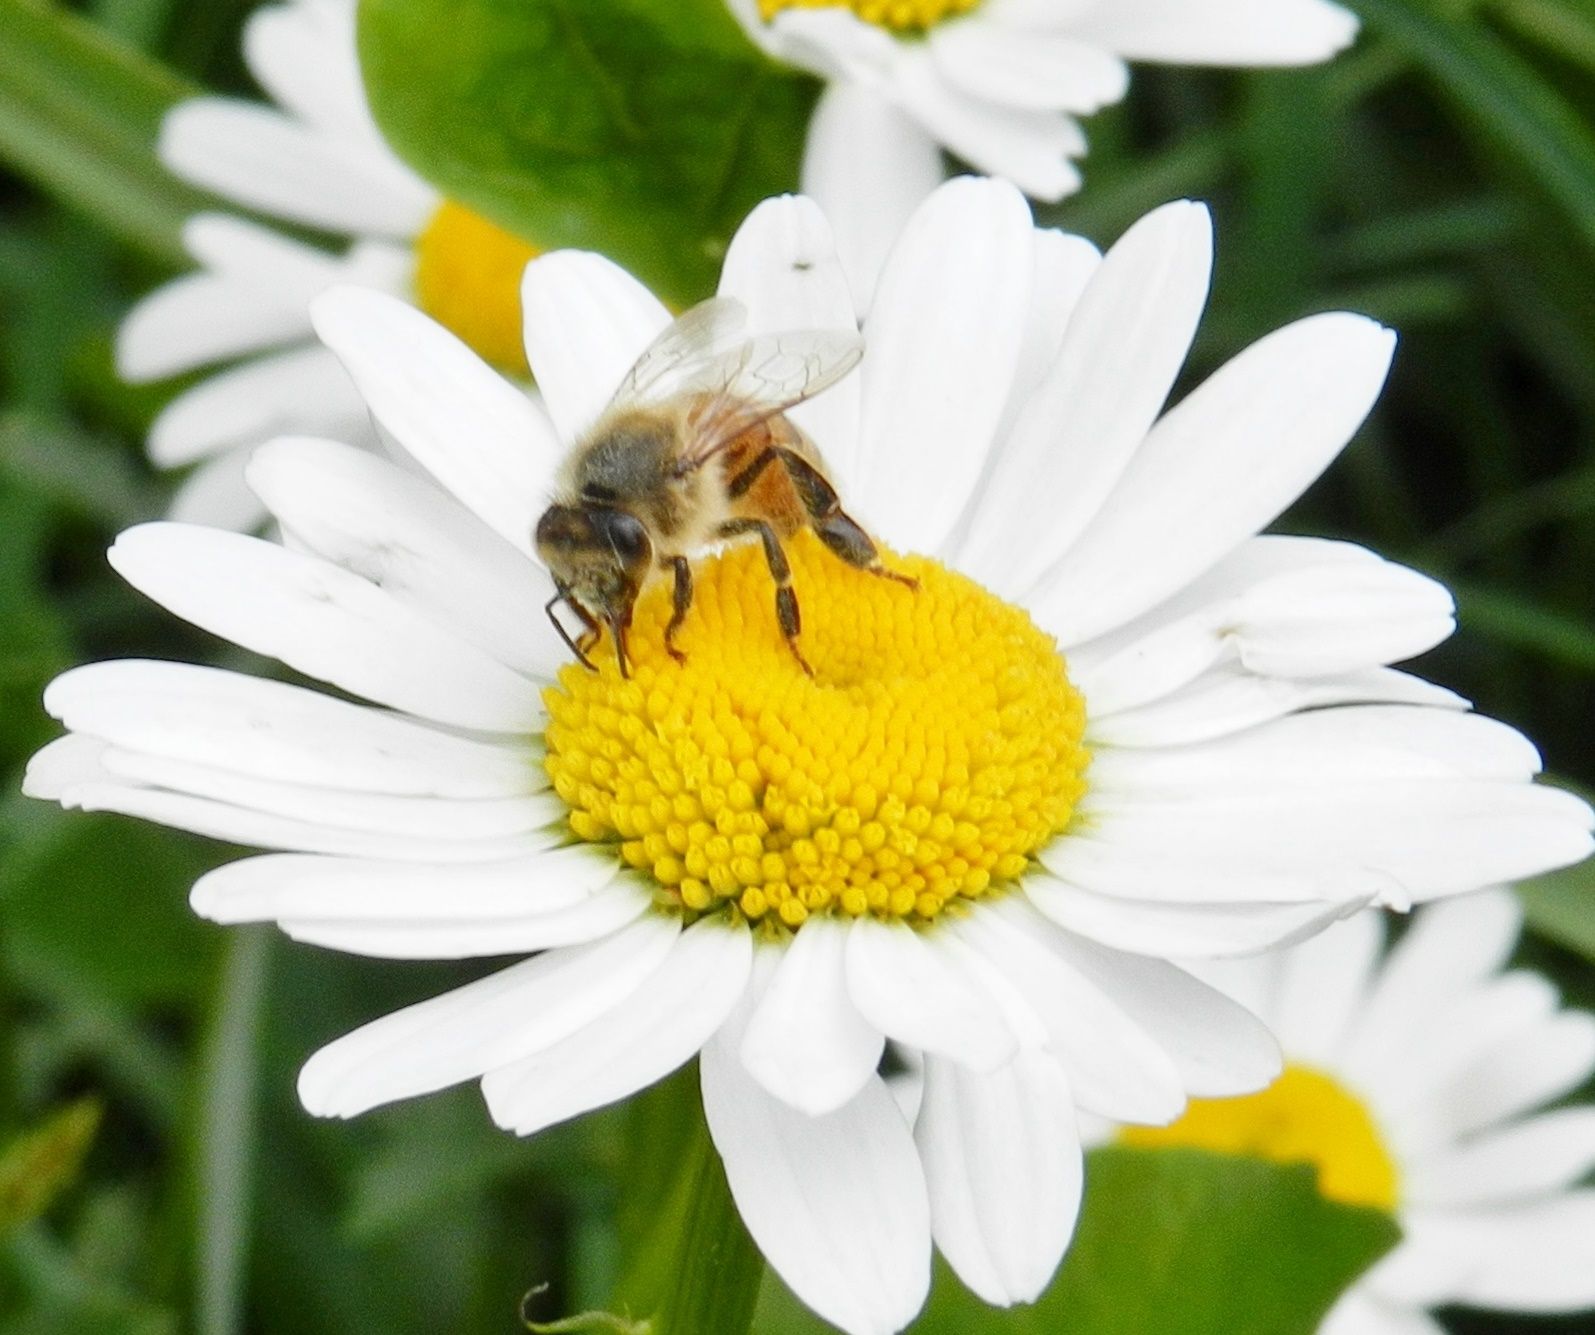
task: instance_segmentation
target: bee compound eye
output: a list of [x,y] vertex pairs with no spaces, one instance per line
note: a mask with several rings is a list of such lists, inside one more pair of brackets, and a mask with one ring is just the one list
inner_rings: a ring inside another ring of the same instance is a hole
[[645,527],[635,516],[620,510],[606,510],[600,526],[604,537],[623,566],[630,568],[646,563],[651,555],[651,545]]

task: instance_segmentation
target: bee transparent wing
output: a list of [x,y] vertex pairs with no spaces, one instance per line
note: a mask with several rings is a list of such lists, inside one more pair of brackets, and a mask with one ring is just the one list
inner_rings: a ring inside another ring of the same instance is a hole
[[725,352],[739,337],[747,322],[747,308],[736,298],[715,297],[691,307],[657,336],[634,364],[611,400],[611,408],[653,403],[673,397],[684,389],[683,380]]
[[864,349],[863,340],[857,333],[815,330],[757,336],[694,368],[685,368],[684,382],[677,391],[697,399],[688,419],[690,440],[681,463],[695,468],[760,423],[815,396],[844,377],[861,361]]

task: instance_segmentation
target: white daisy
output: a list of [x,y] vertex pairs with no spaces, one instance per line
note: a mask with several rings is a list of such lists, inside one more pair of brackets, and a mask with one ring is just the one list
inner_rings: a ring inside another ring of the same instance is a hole
[[243,219],[221,214],[197,215],[184,228],[184,244],[200,268],[160,287],[134,307],[119,330],[118,371],[138,383],[229,362],[171,400],[153,424],[148,444],[151,459],[163,469],[199,465],[175,500],[172,517],[247,529],[259,522],[262,510],[243,482],[244,449],[278,433],[307,431],[347,440],[370,439],[369,419],[361,398],[334,355],[316,342],[308,314],[312,299],[333,286],[353,284],[394,294],[427,310],[502,369],[525,373],[517,295],[520,275],[534,248],[460,206],[445,201],[387,147],[367,109],[355,44],[355,0],[292,0],[256,11],[245,26],[244,53],[249,69],[277,106],[212,95],[189,99],[171,110],[161,127],[159,156],[176,175],[253,211],[350,239],[338,254]]
[[1518,936],[1521,915],[1513,895],[1499,889],[1426,908],[1382,961],[1384,923],[1377,914],[1360,914],[1301,946],[1256,959],[1203,966],[1202,972],[1269,1023],[1285,1048],[1287,1071],[1271,1089],[1242,1099],[1198,1102],[1170,1128],[1127,1130],[1131,1143],[1184,1144],[1316,1164],[1325,1196],[1395,1212],[1404,1234],[1398,1245],[1344,1295],[1320,1328],[1320,1335],[1444,1335],[1425,1309],[1451,1304],[1518,1312],[1555,1313],[1595,1307],[1595,1190],[1575,1187],[1595,1166],[1595,1106],[1540,1111],[1595,1075],[1595,1016],[1559,1009],[1555,988],[1528,971],[1500,972]]
[[[1069,1242],[1082,1187],[1076,1108],[1132,1122],[1169,1122],[1187,1099],[1259,1089],[1278,1072],[1277,1047],[1257,1021],[1167,958],[1253,950],[1307,934],[1357,906],[1441,897],[1585,857],[1592,813],[1570,795],[1534,785],[1533,747],[1443,690],[1383,666],[1441,640],[1453,626],[1449,596],[1433,582],[1347,543],[1255,535],[1330,462],[1378,396],[1394,338],[1356,315],[1319,315],[1264,339],[1163,415],[1205,299],[1211,258],[1206,210],[1180,203],[1151,214],[1104,257],[1079,239],[1033,229],[1024,197],[1004,182],[958,180],[938,190],[915,216],[884,272],[862,371],[792,412],[823,450],[848,508],[894,548],[938,556],[888,558],[920,581],[914,590],[844,564],[803,531],[787,544],[811,678],[781,636],[762,550],[738,545],[698,561],[679,665],[664,652],[670,581],[653,580],[636,605],[628,679],[601,645],[581,669],[542,615],[553,591],[531,548],[557,466],[671,317],[635,280],[599,256],[563,251],[532,263],[523,290],[528,352],[547,405],[534,403],[426,317],[381,293],[340,289],[316,303],[317,330],[350,370],[377,421],[430,478],[329,441],[281,439],[256,453],[248,476],[292,545],[169,523],[131,529],[110,553],[125,579],[187,620],[373,705],[212,669],[143,661],[89,665],[55,681],[45,704],[71,731],[34,759],[27,791],[75,807],[117,810],[275,851],[202,878],[192,902],[219,922],[273,920],[301,940],[392,958],[537,954],[481,981],[376,1021],[312,1056],[299,1084],[307,1108],[338,1117],[478,1077],[495,1121],[524,1134],[624,1097],[700,1054],[706,1116],[742,1216],[774,1268],[815,1311],[854,1335],[898,1330],[924,1300],[933,1240],[968,1285],[995,1304],[1039,1294]],[[721,284],[759,331],[852,328],[852,302],[823,216],[808,200],[765,203],[734,238]],[[878,1073],[887,1041],[924,1059],[926,1097],[911,1126]]]
[[828,82],[810,126],[803,167],[803,189],[826,210],[862,310],[888,251],[913,208],[943,179],[942,148],[987,173],[1007,178],[1035,199],[1055,202],[1080,187],[1080,175],[1070,160],[1086,153],[1086,139],[1076,118],[1121,100],[1128,87],[1127,61],[1220,66],[1294,66],[1325,61],[1353,41],[1358,25],[1354,14],[1327,0],[727,0],[746,30],[770,55],[814,72]]

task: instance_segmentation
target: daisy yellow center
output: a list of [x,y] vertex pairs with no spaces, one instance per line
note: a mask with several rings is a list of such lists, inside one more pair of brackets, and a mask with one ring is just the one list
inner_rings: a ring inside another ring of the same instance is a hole
[[652,876],[660,908],[690,916],[722,910],[795,928],[815,914],[930,920],[951,904],[995,893],[1023,873],[1035,851],[1064,829],[1085,785],[1084,708],[1054,644],[1020,611],[929,559],[904,558],[893,567],[919,581],[917,589],[845,565],[805,531],[788,544],[809,677],[779,632],[771,576],[758,545],[736,547],[695,564],[695,598],[676,641],[685,663],[669,658],[662,637],[673,606],[669,580],[656,580],[638,600],[629,645],[633,675],[622,679],[607,639],[591,651],[596,673],[571,664],[548,691],[547,770],[580,839],[614,842],[623,861]]
[[786,9],[848,8],[862,20],[891,31],[909,33],[925,32],[945,19],[964,14],[977,8],[982,0],[759,0],[761,15],[768,22]]
[[1399,1202],[1398,1169],[1366,1105],[1332,1077],[1314,1069],[1291,1064],[1270,1088],[1239,1098],[1193,1100],[1180,1120],[1167,1127],[1126,1127],[1120,1133],[1121,1143],[1142,1147],[1190,1147],[1287,1163],[1310,1163],[1317,1168],[1320,1193],[1329,1200],[1393,1211]]
[[528,373],[522,330],[520,287],[524,267],[539,253],[533,246],[478,214],[447,200],[437,209],[416,241],[415,297],[423,310],[470,345],[480,356],[501,370],[524,376]]

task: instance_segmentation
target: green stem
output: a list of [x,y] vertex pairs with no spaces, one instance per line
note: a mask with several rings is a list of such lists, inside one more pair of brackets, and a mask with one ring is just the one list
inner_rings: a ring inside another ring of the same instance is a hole
[[630,1170],[623,1178],[627,1195],[629,1263],[616,1292],[616,1310],[649,1316],[650,1335],[744,1335],[751,1327],[764,1263],[742,1223],[705,1123],[695,1064],[634,1100],[629,1124]]
[[232,931],[218,983],[218,1009],[204,1058],[203,1106],[197,1151],[196,1331],[201,1335],[234,1335],[242,1329],[244,1274],[247,1256],[260,1030],[269,966],[271,928],[258,926]]

